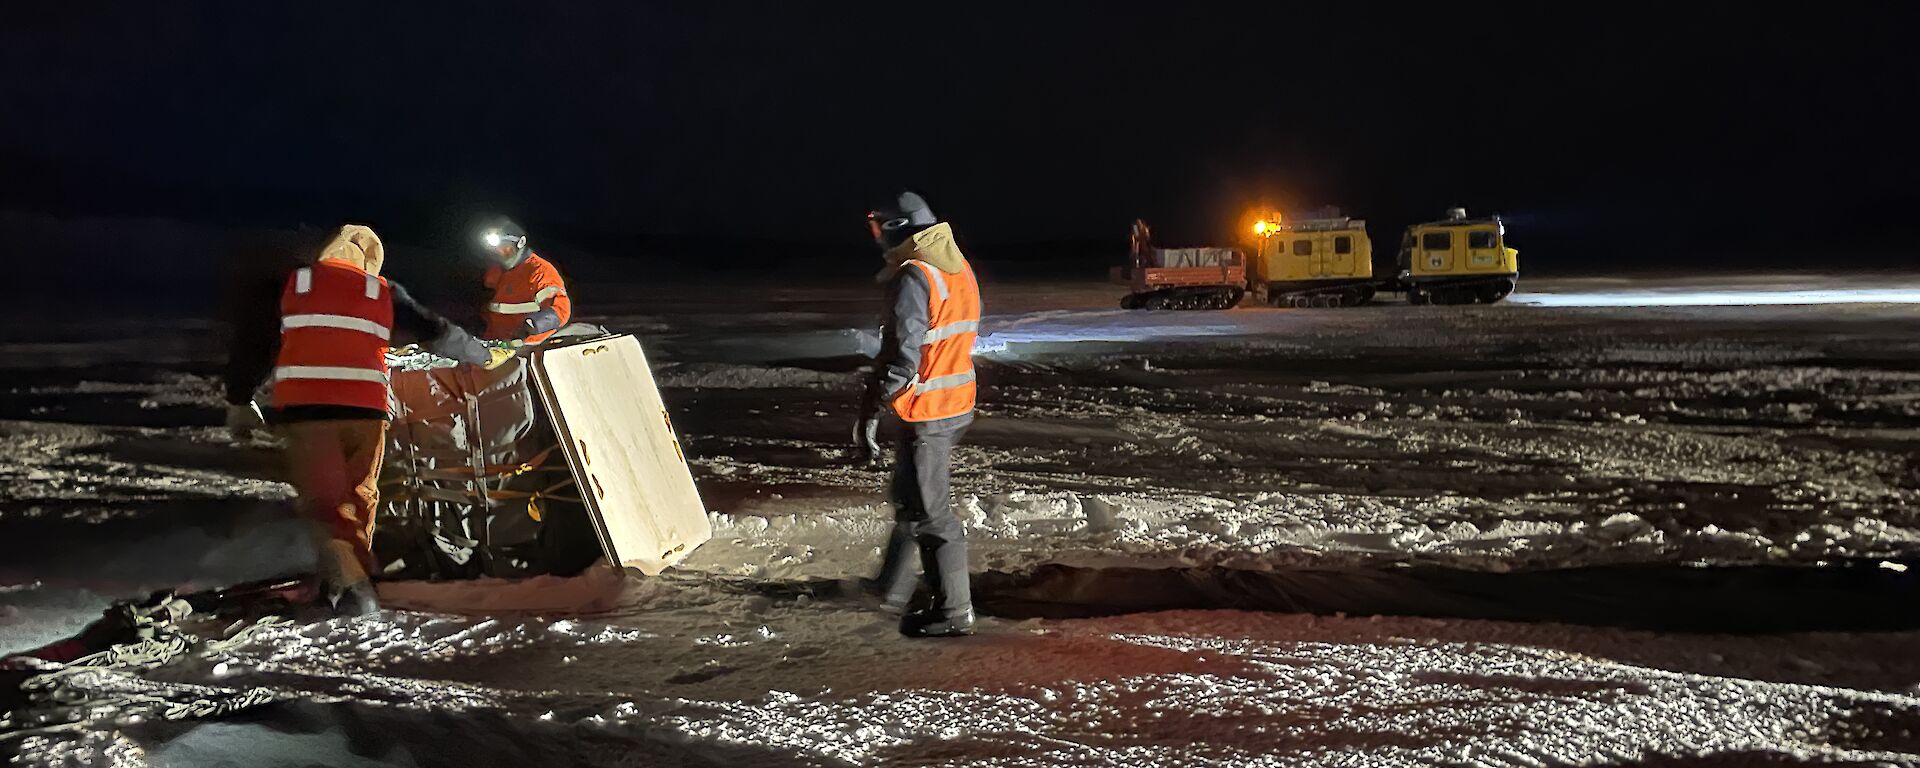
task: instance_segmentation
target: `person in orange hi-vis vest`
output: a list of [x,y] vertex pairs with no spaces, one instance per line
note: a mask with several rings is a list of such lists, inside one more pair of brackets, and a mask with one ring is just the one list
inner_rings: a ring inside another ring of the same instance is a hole
[[500,219],[484,230],[481,239],[494,263],[485,271],[484,286],[492,292],[485,311],[485,327],[481,338],[537,344],[545,340],[571,319],[571,306],[564,280],[552,264],[530,249],[525,231],[509,219]]
[[[358,616],[379,609],[370,577],[379,571],[371,549],[378,479],[389,412],[387,352],[395,337],[420,338],[428,351],[466,363],[495,368],[513,356],[510,349],[488,349],[462,329],[418,304],[397,284],[379,276],[386,256],[379,237],[366,226],[345,225],[322,247],[316,260],[285,275],[278,302],[277,337],[237,328],[226,381],[231,425],[256,409],[251,396],[263,379],[271,378],[271,408],[266,417],[286,437],[289,478],[297,491],[299,511],[311,522],[321,576],[336,613]],[[244,323],[273,323],[270,317],[255,317]]]
[[[869,464],[880,456],[879,434],[884,423],[893,437],[895,462],[889,496],[896,515],[880,576],[874,586],[890,609],[903,611],[900,632],[911,637],[947,637],[973,634],[974,626],[964,528],[952,509],[950,483],[952,452],[972,420],[976,396],[972,351],[982,315],[980,292],[973,271],[956,244],[950,225],[939,221],[919,194],[904,192],[889,209],[869,213],[869,231],[884,253],[885,267],[878,277],[887,286],[888,302],[875,369],[867,384],[855,441]],[[907,611],[915,590],[916,565],[932,598],[928,604]]]

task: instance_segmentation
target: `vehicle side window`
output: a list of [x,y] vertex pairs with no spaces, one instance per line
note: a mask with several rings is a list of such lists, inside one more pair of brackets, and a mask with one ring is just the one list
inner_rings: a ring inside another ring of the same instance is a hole
[[1308,256],[1312,255],[1313,249],[1311,239],[1295,239],[1292,244],[1293,250],[1293,254],[1297,256]]
[[1339,236],[1334,239],[1334,253],[1342,255],[1352,253],[1352,242],[1350,236]]
[[1451,250],[1451,232],[1431,232],[1422,235],[1422,250]]
[[1469,249],[1492,249],[1496,247],[1497,240],[1495,232],[1490,230],[1477,230],[1469,233]]

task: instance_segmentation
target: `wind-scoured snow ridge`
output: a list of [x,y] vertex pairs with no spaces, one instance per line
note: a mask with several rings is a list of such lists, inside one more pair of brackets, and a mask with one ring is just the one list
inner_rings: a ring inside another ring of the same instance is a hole
[[[1012,491],[988,496],[964,495],[955,501],[968,530],[976,570],[1014,571],[1051,564],[1085,567],[1231,568],[1258,571],[1306,567],[1362,567],[1412,563],[1491,572],[1662,561],[1677,555],[1688,561],[1735,563],[1805,562],[1810,559],[1901,557],[1912,553],[1920,535],[1872,518],[1783,529],[1777,540],[1753,531],[1729,531],[1709,523],[1696,530],[1663,531],[1630,512],[1590,521],[1580,514],[1500,519],[1483,527],[1468,521],[1479,511],[1473,499],[1429,499],[1432,522],[1409,522],[1399,507],[1372,497],[1276,495],[1238,501],[1211,497],[1146,497]],[[684,567],[776,579],[842,578],[874,565],[892,517],[879,499],[823,490],[819,495],[773,499],[752,506],[753,514],[710,514],[716,535]]]
[[787,388],[833,390],[852,390],[860,381],[858,373],[832,373],[796,368],[710,363],[689,363],[655,372],[656,383],[663,388],[696,389],[776,389]]
[[1024,571],[976,573],[972,590],[977,611],[995,616],[1068,618],[1196,608],[1532,621],[1697,632],[1920,631],[1920,580],[1905,574],[1908,562],[1841,562],[1827,567],[1783,566],[1720,567],[1627,565],[1499,573],[1468,571],[1428,566],[1271,569],[1115,567],[1087,568],[1050,564]]

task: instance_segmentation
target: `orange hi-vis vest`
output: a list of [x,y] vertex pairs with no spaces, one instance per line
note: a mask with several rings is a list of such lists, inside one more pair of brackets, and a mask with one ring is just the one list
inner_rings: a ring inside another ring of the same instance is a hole
[[923,422],[955,417],[971,412],[975,406],[977,389],[971,355],[979,328],[982,306],[978,285],[970,265],[962,260],[960,273],[948,274],[922,260],[906,260],[901,268],[917,268],[928,278],[929,327],[922,342],[919,369],[910,386],[899,392],[890,404],[894,411],[905,422]]
[[339,405],[386,411],[388,407],[388,372],[386,360],[394,314],[391,292],[385,280],[353,266],[326,259],[312,266],[298,269],[288,279],[281,298],[281,336],[271,396],[276,407],[308,405]]
[[[555,312],[562,327],[570,320],[570,303],[563,280],[553,264],[530,252],[522,263],[509,270],[491,266],[484,275],[485,285],[495,291],[486,311],[483,338],[491,340],[510,340],[520,338],[522,326],[529,316],[545,308]],[[526,337],[526,343],[537,343],[551,336],[552,330]]]

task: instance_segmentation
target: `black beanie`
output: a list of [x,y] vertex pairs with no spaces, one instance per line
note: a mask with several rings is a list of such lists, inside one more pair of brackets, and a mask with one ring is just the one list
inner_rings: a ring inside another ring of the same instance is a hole
[[938,223],[938,219],[923,197],[912,191],[899,193],[893,206],[878,209],[874,216],[879,220],[883,242],[889,248],[897,246],[916,234]]

